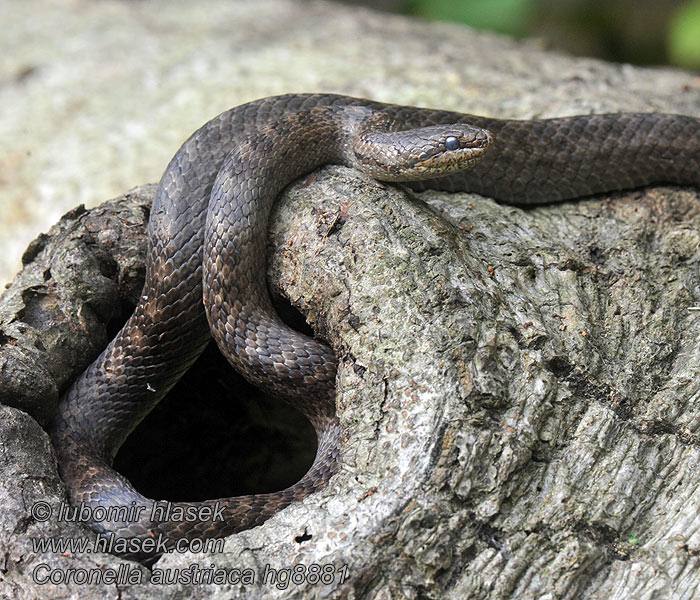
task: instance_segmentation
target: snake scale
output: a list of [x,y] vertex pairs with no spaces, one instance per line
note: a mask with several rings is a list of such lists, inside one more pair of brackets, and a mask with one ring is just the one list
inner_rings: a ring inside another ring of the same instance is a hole
[[[152,506],[154,501],[142,497],[125,478],[111,469],[112,460],[124,439],[196,359],[212,335],[231,364],[257,386],[296,405],[315,427],[319,441],[316,459],[307,474],[296,484],[281,492],[175,505],[183,509],[209,507],[220,511],[210,518],[151,521],[149,509],[139,518],[96,520],[89,524],[98,533],[139,541],[159,537],[169,549],[180,539],[221,537],[258,525],[279,510],[321,488],[334,472],[339,450],[339,428],[334,401],[336,358],[329,346],[288,328],[273,311],[265,282],[265,254],[268,219],[273,200],[286,185],[324,163],[346,164],[381,180],[413,181],[412,187],[474,192],[512,204],[535,204],[660,183],[700,186],[700,120],[691,117],[656,113],[624,113],[523,121],[494,119],[327,94],[293,94],[257,100],[222,113],[196,131],[171,160],[160,181],[150,215],[146,279],[140,302],[118,335],[65,393],[49,429],[72,503],[93,507]],[[158,556],[135,545],[121,554],[144,560]]]

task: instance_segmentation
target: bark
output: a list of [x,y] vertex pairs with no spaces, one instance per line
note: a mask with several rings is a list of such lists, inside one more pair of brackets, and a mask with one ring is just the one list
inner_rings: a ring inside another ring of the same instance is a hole
[[[635,563],[641,590],[680,571],[665,583],[681,596],[695,588],[696,541],[688,525],[695,517],[693,469],[697,454],[694,366],[698,350],[695,313],[687,311],[697,297],[698,197],[694,191],[657,189],[525,211],[472,195],[419,194],[376,183],[348,169],[330,166],[309,181],[290,186],[274,214],[269,256],[272,287],[288,296],[339,354],[338,407],[344,427],[343,467],[328,489],[280,514],[269,525],[231,538],[223,555],[166,556],[157,568],[213,563],[263,572],[265,564],[283,568],[293,555],[295,562],[348,565],[348,580],[324,590],[361,595],[387,589],[404,596],[533,597],[555,585],[563,597],[577,597],[597,583],[597,598],[615,592],[616,574]],[[132,302],[143,270],[143,230],[153,187],[144,187],[92,211],[77,210],[66,217],[26,255],[26,267],[3,297],[3,357],[19,356],[15,364],[53,374],[42,389],[61,389],[98,351],[119,308]],[[20,481],[6,502],[16,516],[43,498],[56,507],[63,496],[46,439],[25,413],[5,407],[4,440],[18,439],[18,427],[30,430],[2,481]],[[36,523],[26,514],[15,518],[32,526],[13,531],[6,546],[7,570],[26,571],[40,559],[28,547],[31,538],[57,534],[66,523]],[[40,418],[55,402],[52,396],[37,412],[35,387],[20,386],[13,404]],[[77,554],[71,561],[115,565],[118,558]],[[20,371],[2,368],[2,388],[25,379]],[[26,318],[40,312],[37,306],[54,311],[42,320]],[[299,597],[320,587],[293,588]],[[42,557],[63,564],[65,557]]]

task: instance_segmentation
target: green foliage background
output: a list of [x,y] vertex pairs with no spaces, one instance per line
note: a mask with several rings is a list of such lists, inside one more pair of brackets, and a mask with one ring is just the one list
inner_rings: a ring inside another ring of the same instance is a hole
[[674,64],[691,68],[700,69],[700,0],[692,0],[685,4],[675,12],[669,28],[668,47],[670,62]]
[[456,21],[478,28],[501,32],[516,37],[541,38],[544,44],[563,48],[574,54],[592,55],[611,60],[641,64],[668,64],[700,70],[700,0],[402,0],[400,6],[401,12],[433,19]]

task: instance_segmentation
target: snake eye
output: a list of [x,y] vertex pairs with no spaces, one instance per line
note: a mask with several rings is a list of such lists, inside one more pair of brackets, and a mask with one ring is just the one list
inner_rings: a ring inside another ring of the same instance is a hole
[[448,150],[455,150],[459,148],[459,142],[457,138],[453,136],[450,136],[445,139],[445,148]]

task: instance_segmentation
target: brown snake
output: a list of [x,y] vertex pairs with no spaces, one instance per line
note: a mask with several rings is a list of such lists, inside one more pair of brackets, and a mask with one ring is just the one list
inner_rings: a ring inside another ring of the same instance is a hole
[[[659,183],[700,186],[700,121],[691,117],[654,113],[593,115],[533,121],[499,120],[436,110],[390,105],[345,96],[296,94],[262,99],[225,111],[195,132],[173,157],[160,182],[150,216],[146,280],[139,305],[117,336],[66,392],[49,430],[72,502],[94,508],[146,506],[140,519],[97,519],[89,525],[97,532],[132,540],[119,554],[150,561],[162,551],[141,545],[146,539],[160,539],[168,549],[181,539],[222,537],[261,524],[275,512],[321,488],[335,471],[339,447],[339,431],[334,402],[336,359],[328,345],[288,328],[273,311],[265,282],[265,248],[269,213],[276,196],[291,181],[329,162],[355,167],[378,179],[399,181],[418,180],[411,187],[475,192],[513,204],[534,204]],[[297,406],[315,426],[319,443],[316,458],[308,473],[296,484],[279,492],[176,505],[182,508],[217,507],[211,519],[150,521],[151,500],[145,498],[109,466],[124,439],[197,358],[212,335],[230,363],[251,382]]]

